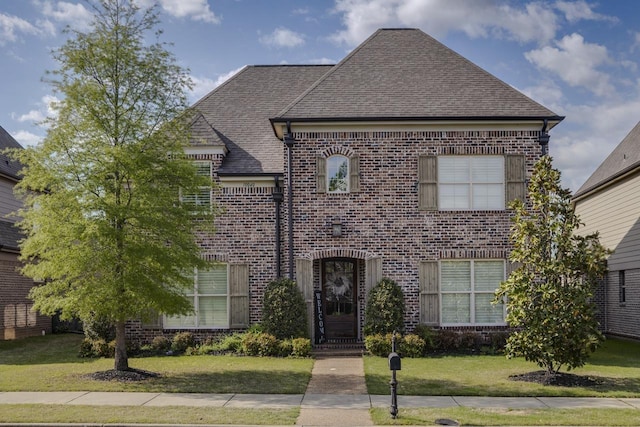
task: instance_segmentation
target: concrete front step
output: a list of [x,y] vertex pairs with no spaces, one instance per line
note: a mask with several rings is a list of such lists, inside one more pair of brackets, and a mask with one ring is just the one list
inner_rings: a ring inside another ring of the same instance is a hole
[[315,345],[312,351],[313,356],[318,357],[354,357],[361,356],[367,353],[363,343],[352,342],[350,343],[328,343],[317,345]]

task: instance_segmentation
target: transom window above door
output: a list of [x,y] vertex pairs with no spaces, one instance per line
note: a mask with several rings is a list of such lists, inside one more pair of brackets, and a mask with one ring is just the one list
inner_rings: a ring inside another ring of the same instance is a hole
[[327,189],[329,193],[345,193],[349,192],[349,158],[342,155],[333,155],[327,159]]

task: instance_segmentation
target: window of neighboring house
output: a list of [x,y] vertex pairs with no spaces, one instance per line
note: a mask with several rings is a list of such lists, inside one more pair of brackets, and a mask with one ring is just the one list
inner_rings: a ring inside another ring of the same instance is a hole
[[228,273],[227,264],[220,264],[208,270],[197,270],[194,275],[194,287],[185,293],[192,303],[194,308],[194,314],[183,316],[166,316],[164,322],[164,327],[169,329],[220,328],[229,328]]
[[349,192],[349,158],[342,155],[333,155],[327,159],[327,188],[329,193],[345,193]]
[[620,271],[619,271],[618,275],[619,283],[619,303],[621,304],[625,304],[626,302],[626,290],[625,275],[625,271],[624,270]]
[[[211,207],[211,191],[209,187],[202,187],[195,193],[189,193],[181,192],[181,199],[183,203],[196,207]],[[196,161],[195,164],[198,176],[211,177],[211,162],[201,161]]]
[[445,325],[483,325],[504,324],[505,308],[503,304],[492,304],[495,291],[504,279],[505,275],[505,266],[503,260],[489,260],[485,261],[467,260],[440,261],[440,271],[441,323]]
[[500,156],[439,156],[438,161],[438,192],[439,196],[438,205],[441,210],[505,210],[504,163],[504,157]]

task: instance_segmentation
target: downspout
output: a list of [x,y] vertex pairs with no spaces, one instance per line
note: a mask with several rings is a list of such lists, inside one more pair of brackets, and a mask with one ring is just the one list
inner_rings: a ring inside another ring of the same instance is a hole
[[273,200],[275,203],[275,263],[276,279],[281,278],[281,217],[280,210],[284,195],[283,195],[280,178],[276,175],[274,178],[275,187],[273,193]]
[[286,124],[287,129],[284,138],[284,142],[287,148],[287,164],[288,208],[288,273],[289,279],[293,280],[294,274],[293,227],[293,184],[292,161],[292,152],[295,141],[291,132],[291,124],[288,120]]
[[543,126],[540,132],[539,138],[539,142],[541,146],[542,152],[542,156],[544,156],[548,154],[548,145],[550,138],[549,134],[547,133],[548,119],[544,119],[543,124]]

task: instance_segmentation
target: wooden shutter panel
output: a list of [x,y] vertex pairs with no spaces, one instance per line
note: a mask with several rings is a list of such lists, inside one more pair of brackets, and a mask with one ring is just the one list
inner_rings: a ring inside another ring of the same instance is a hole
[[359,160],[359,156],[356,154],[351,157],[349,161],[350,179],[349,185],[351,193],[356,193],[360,192],[360,173]]
[[296,268],[296,281],[299,288],[302,293],[306,306],[309,331],[309,335],[312,339],[312,343],[314,340],[315,331],[314,324],[314,314],[313,269],[313,261],[311,260],[299,258],[295,260]]
[[526,197],[526,165],[525,156],[521,155],[507,155],[505,158],[505,169],[506,197],[507,207],[513,200],[518,199],[524,201]]
[[229,264],[229,287],[230,309],[230,328],[245,328],[249,326],[249,268],[247,264]]
[[419,210],[437,210],[437,160],[436,156],[424,155],[420,155],[418,161],[418,206]]
[[373,257],[365,261],[365,299],[368,298],[369,293],[374,286],[382,279],[382,257]]
[[440,318],[439,305],[439,296],[438,263],[435,261],[421,261],[419,265],[420,304],[420,323],[435,326],[439,325]]
[[326,193],[327,189],[326,176],[326,158],[320,156],[316,157],[316,187],[317,193]]

